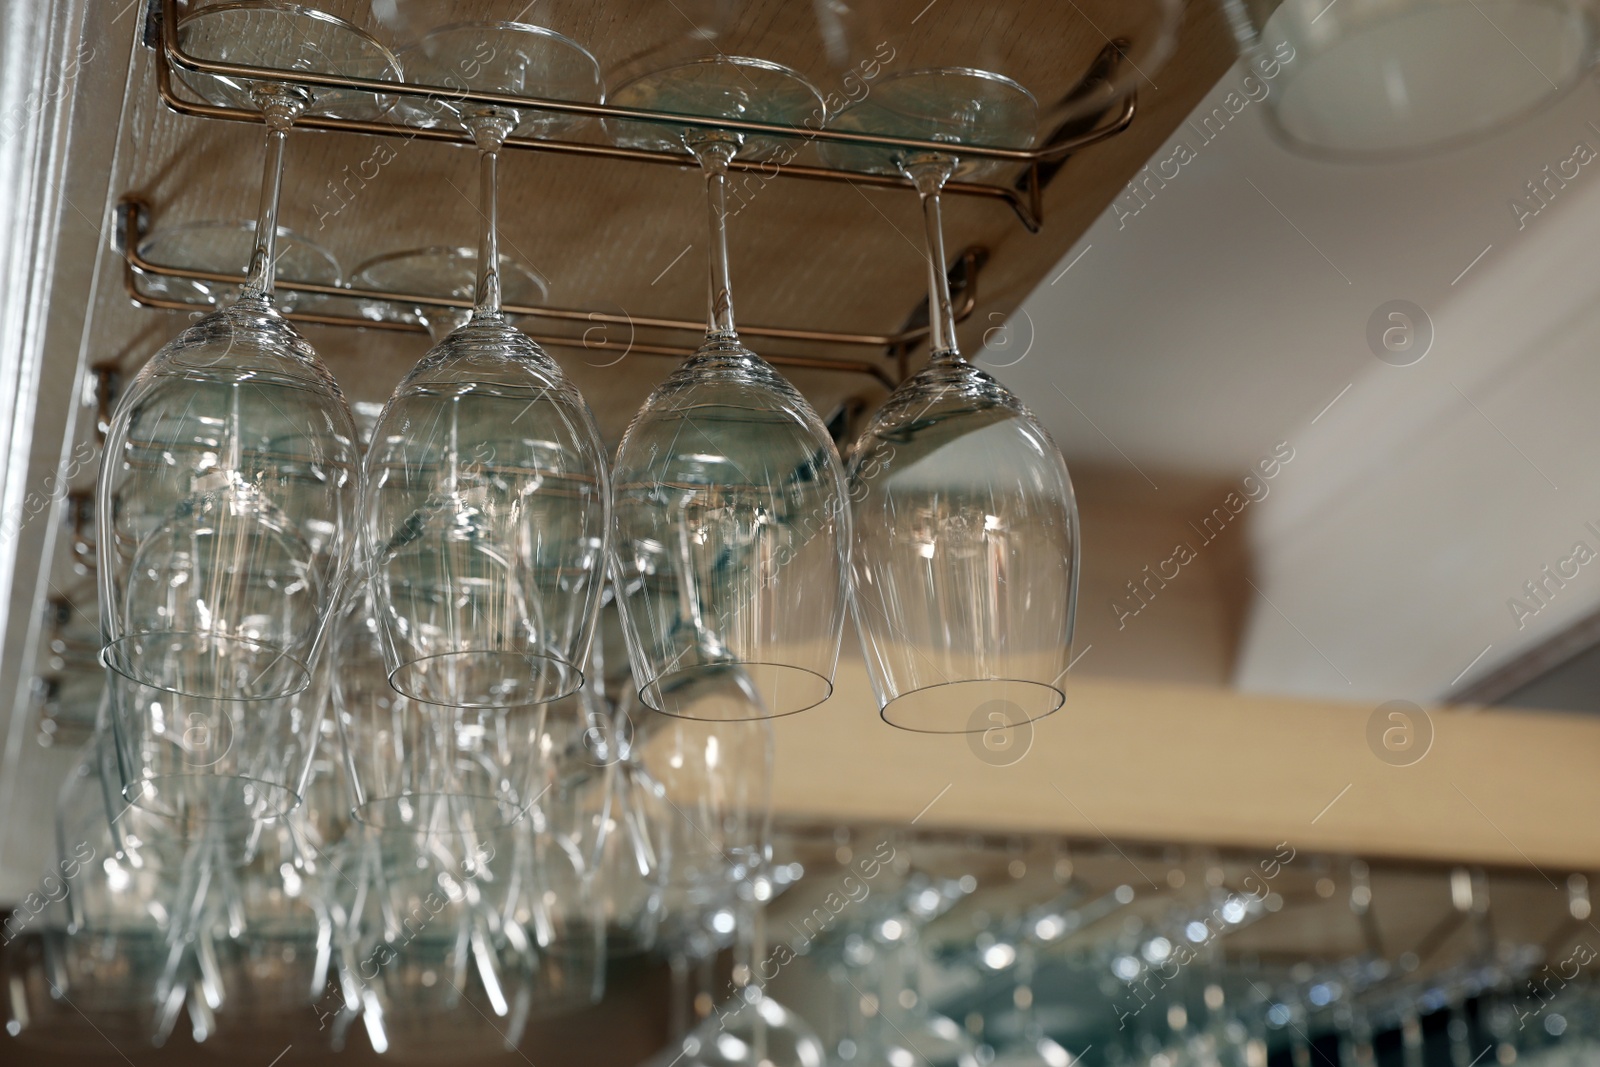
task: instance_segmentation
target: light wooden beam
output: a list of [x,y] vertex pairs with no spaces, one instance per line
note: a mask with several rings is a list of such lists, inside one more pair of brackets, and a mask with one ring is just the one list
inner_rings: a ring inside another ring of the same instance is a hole
[[[1390,857],[1536,866],[1557,881],[1569,870],[1600,868],[1600,778],[1592,769],[1600,746],[1600,720],[1528,711],[1394,708],[1248,695],[1216,688],[1072,678],[1066,707],[1017,739],[1011,749],[985,747],[983,737],[905,734],[881,722],[861,662],[842,663],[836,696],[819,708],[777,722],[776,812],[782,820],[846,823],[916,823],[917,827],[1033,833],[1257,848],[1288,840],[1296,849]],[[1432,741],[1422,756],[1383,748],[1405,742],[1406,719],[1389,719],[1391,709],[1410,715],[1418,745],[1431,727]]]

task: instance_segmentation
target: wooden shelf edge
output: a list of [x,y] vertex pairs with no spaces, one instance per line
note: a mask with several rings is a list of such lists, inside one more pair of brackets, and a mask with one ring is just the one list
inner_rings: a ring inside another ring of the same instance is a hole
[[913,823],[922,828],[1268,849],[1285,840],[1300,850],[1390,858],[1534,867],[1558,882],[1568,871],[1600,868],[1600,777],[1592,768],[1600,747],[1600,719],[1536,711],[1309,701],[1212,688],[1075,678],[1068,687],[1067,705],[1005,751],[986,748],[980,735],[918,735],[896,730],[879,719],[861,662],[841,662],[835,697],[817,709],[776,723],[775,817],[793,823]]

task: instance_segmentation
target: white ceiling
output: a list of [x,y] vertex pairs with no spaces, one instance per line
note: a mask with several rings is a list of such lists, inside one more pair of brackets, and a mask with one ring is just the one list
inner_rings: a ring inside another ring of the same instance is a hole
[[[1034,407],[1071,461],[1120,466],[1151,495],[1167,474],[1241,479],[1282,441],[1296,452],[1250,513],[1255,587],[1234,677],[1242,688],[1364,700],[1439,699],[1600,604],[1600,565],[1588,567],[1519,630],[1506,601],[1583,539],[1600,552],[1600,536],[1582,529],[1592,519],[1600,529],[1599,313],[1594,312],[1600,251],[1600,158],[1583,168],[1521,227],[1510,202],[1582,142],[1600,149],[1600,95],[1590,79],[1541,114],[1469,148],[1393,166],[1340,165],[1298,157],[1273,142],[1254,102],[1208,142],[1193,123],[1180,128],[1157,161],[1188,145],[1195,156],[1162,186],[1151,179],[1143,206],[1129,193],[1110,207],[1014,317],[1009,347],[991,352],[986,364]],[[1379,306],[1397,298],[1424,308],[1437,338],[1421,362],[1400,368],[1378,361],[1367,342],[1368,320]],[[1236,67],[1195,114],[1208,113],[1244,76]]]

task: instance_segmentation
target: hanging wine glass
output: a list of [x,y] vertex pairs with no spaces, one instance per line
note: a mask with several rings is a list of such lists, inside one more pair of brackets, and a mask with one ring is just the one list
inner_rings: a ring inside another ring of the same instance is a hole
[[[709,989],[709,972],[716,954],[730,943],[738,925],[737,888],[764,852],[768,817],[772,727],[749,712],[728,716],[732,721],[714,722],[691,716],[668,717],[651,714],[639,722],[634,742],[642,813],[651,821],[660,875],[661,925],[657,941],[668,957],[672,978],[674,1044],[659,1057],[663,1063],[689,1047],[691,1026],[705,1020],[713,998],[726,991]],[[704,701],[732,702],[757,700],[750,681],[734,670],[725,675],[703,675],[690,683]],[[702,999],[689,993],[691,971],[700,976]]]
[[[562,703],[553,707],[545,746],[545,785],[528,816],[512,828],[515,876],[505,920],[526,932],[535,961],[534,1011],[553,1015],[599,1002],[604,993],[607,946],[606,914],[597,869],[612,824],[603,809],[593,810],[609,797],[607,768],[594,766],[583,743],[588,719]],[[568,701],[580,704],[593,692],[587,678],[585,688]]]
[[[107,736],[98,733],[86,744],[58,794],[55,822],[56,861],[41,885],[47,905],[27,926],[13,919],[6,927],[7,941],[37,924],[43,953],[36,966],[14,972],[10,1001],[23,1007],[12,1019],[32,1031],[32,1039],[56,1040],[84,1031],[86,1018],[94,1025],[83,1037],[97,1039],[102,1050],[106,1040],[162,1043],[177,1017],[157,996],[161,976],[172,950],[169,908],[177,875],[170,850],[143,846],[125,829],[152,830],[170,839],[173,829],[109,796],[118,788]],[[7,944],[4,956],[9,967],[22,946]],[[178,988],[173,999],[181,1008],[186,990]],[[129,826],[118,826],[115,815],[127,815]]]
[[[738,339],[730,291],[726,238],[727,167],[735,155],[756,159],[776,152],[783,141],[711,128],[620,121],[610,126],[613,139],[627,146],[691,152],[705,171],[710,219],[710,303],[706,341],[699,351],[655,389],[628,429],[617,453],[615,574],[636,682],[645,705],[677,716],[758,709],[773,717],[810,708],[830,696],[842,631],[850,520],[842,472],[833,441],[799,391]],[[798,126],[825,114],[819,94],[793,70],[760,60],[717,55],[673,66],[630,82],[612,95],[615,105],[693,115]],[[740,670],[753,683],[760,702],[692,708],[680,693],[697,676]]]
[[290,696],[265,699],[225,699],[173,693],[107,672],[106,683],[116,738],[116,753],[123,797],[141,808],[191,826],[208,821],[229,826],[217,839],[218,848],[248,851],[254,838],[251,823],[284,815],[298,807],[328,699],[328,667],[319,661],[306,688]]
[[[268,128],[264,183],[247,281],[237,302],[197,322],[158,352],[119,399],[102,458],[98,506],[103,663],[126,681],[133,699],[120,701],[114,718],[125,789],[140,804],[157,792],[191,811],[219,803],[229,816],[258,817],[291,809],[316,737],[315,709],[263,713],[263,705],[292,699],[307,689],[341,582],[358,499],[357,439],[349,405],[316,354],[272,306],[277,207],[287,129],[305,111],[360,119],[379,115],[388,102],[368,94],[185,73],[184,82],[207,102],[258,109]],[[208,60],[377,79],[399,77],[394,58],[372,38],[341,20],[295,5],[255,2],[207,6],[187,16],[176,29],[185,50]],[[175,755],[154,767],[145,758],[158,750]],[[202,750],[190,758],[185,744],[197,737]]]
[[523,926],[505,919],[502,885],[511,880],[513,857],[511,828],[479,837],[468,854],[443,837],[421,838],[403,834],[372,834],[374,878],[350,953],[356,960],[352,983],[358,987],[364,1026],[375,1052],[432,1063],[446,1059],[483,1057],[515,1048],[536,1005],[534,946]]
[[661,821],[669,816],[655,791],[656,785],[642,768],[633,721],[641,712],[632,684],[614,587],[608,585],[586,681],[590,701],[581,742],[587,761],[605,768],[605,795],[590,795],[596,807],[593,817],[603,821],[607,831],[600,835],[593,863],[606,933],[606,951],[611,958],[642,954],[655,948],[663,915],[665,870],[661,847]]
[[924,208],[932,354],[928,366],[894,392],[853,447],[850,470],[855,535],[852,558],[854,615],[883,717],[893,725],[918,732],[968,732],[1010,727],[1045,716],[1061,707],[1074,623],[1079,544],[1077,512],[1066,464],[1047,433],[1013,394],[960,356],[952,317],[940,215],[940,189],[953,174],[983,171],[985,160],[961,156],[962,143],[1025,148],[1034,137],[1037,105],[1023,86],[988,72],[950,68],[887,75],[863,101],[836,116],[835,129],[949,142],[948,152],[918,152],[829,143],[822,150],[832,164],[850,169],[904,173],[916,183]]
[[701,674],[679,694],[685,708],[702,714],[665,718],[652,715],[640,724],[635,744],[641,769],[652,785],[656,802],[661,861],[665,869],[666,910],[675,925],[693,930],[706,925],[703,918],[718,911],[731,911],[735,887],[763,865],[768,831],[772,737],[770,724],[758,722],[760,708],[739,711],[737,705],[758,702],[753,682],[736,669],[723,674]]
[[[735,714],[730,709],[709,715],[682,714],[675,719],[654,718],[639,739],[643,763],[659,786],[666,811],[663,846],[669,917],[673,919],[674,982],[683,983],[691,959],[709,959],[723,938],[733,937],[733,985],[725,991],[702,991],[722,1001],[694,1028],[650,1062],[663,1064],[679,1056],[683,1067],[756,1066],[767,1063],[822,1065],[825,1048],[808,1023],[769,995],[765,987],[783,958],[769,954],[765,931],[765,908],[776,891],[771,866],[771,814],[770,777],[774,747],[773,727],[755,712]],[[697,675],[681,695],[686,710],[697,710],[705,701],[726,704],[759,700],[752,681],[735,671]]]
[[521,818],[541,787],[542,762],[539,746],[546,719],[545,708],[457,708],[444,717],[437,708],[397,692],[389,682],[381,621],[366,583],[352,590],[349,606],[341,613],[334,647],[340,665],[334,687],[334,707],[347,761],[355,819],[383,834],[410,836],[410,850],[431,855],[450,853],[463,860],[476,851],[481,835]]
[[[591,410],[549,356],[501,314],[495,170],[503,140],[514,131],[547,133],[572,124],[571,116],[463,103],[457,97],[449,106],[477,143],[481,161],[481,236],[474,310],[468,322],[429,353],[399,384],[376,428],[366,460],[365,534],[374,601],[392,687],[411,699],[454,708],[523,708],[562,698],[578,689],[599,603],[610,525],[609,474]],[[574,41],[542,28],[509,22],[445,27],[423,39],[420,82],[596,102],[603,96],[596,60]]]
[[[431,246],[379,255],[357,267],[350,280],[354,287],[430,297],[473,300],[478,272],[475,249]],[[420,304],[400,309],[393,302],[374,300],[363,304],[362,314],[370,319],[422,323],[435,346],[468,321],[471,313],[465,309]],[[524,306],[544,304],[549,296],[544,280],[522,265],[502,255],[499,269],[503,301]]]
[[209,1047],[235,1051],[255,1048],[282,1035],[304,1045],[327,1040],[328,1013],[317,1009],[338,1004],[338,997],[329,998],[330,985],[337,982],[337,950],[362,887],[354,881],[360,870],[353,862],[347,790],[337,753],[338,741],[329,722],[323,728],[304,804],[281,819],[254,825],[255,839],[241,864],[214,861],[207,875],[195,941],[215,975],[223,1000],[210,1028]]

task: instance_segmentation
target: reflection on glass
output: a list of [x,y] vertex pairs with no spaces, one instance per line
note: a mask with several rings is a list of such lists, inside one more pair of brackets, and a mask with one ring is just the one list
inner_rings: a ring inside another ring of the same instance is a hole
[[1012,393],[959,355],[953,322],[940,215],[940,190],[953,174],[982,172],[986,161],[960,157],[962,141],[1026,148],[1034,136],[1036,105],[1024,87],[996,75],[964,69],[937,69],[887,75],[863,102],[837,116],[834,128],[950,142],[950,152],[910,153],[828,144],[823,152],[840,167],[905,173],[915,182],[924,204],[932,352],[928,366],[899,387],[872,420],[850,453],[851,499],[855,510],[854,615],[884,720],[908,730],[946,733],[1003,730],[1047,715],[1061,706],[1074,622],[1079,546],[1077,512],[1066,464],[1047,433]]
[[[624,122],[611,124],[612,137],[623,145],[693,153],[706,175],[711,228],[708,329],[704,346],[656,389],[631,424],[616,454],[617,537],[615,574],[637,687],[646,706],[675,715],[726,714],[742,705],[703,704],[693,708],[683,695],[697,678],[739,670],[755,686],[763,714],[782,715],[808,709],[829,697],[842,632],[850,518],[836,448],[810,405],[786,380],[737,338],[730,287],[726,235],[727,167],[736,154],[758,159],[779,149],[781,141],[715,129]],[[648,74],[615,91],[612,104],[693,115],[795,125],[823,114],[821,98],[797,73],[767,61],[716,55]]]

